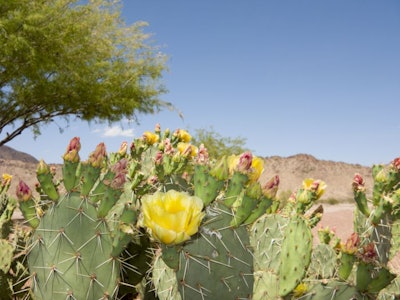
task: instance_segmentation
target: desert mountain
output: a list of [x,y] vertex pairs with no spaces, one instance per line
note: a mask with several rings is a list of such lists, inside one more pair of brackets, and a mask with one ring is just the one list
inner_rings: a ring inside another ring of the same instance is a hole
[[[351,186],[354,174],[359,172],[365,180],[368,192],[372,190],[372,171],[370,167],[362,166],[358,164],[320,160],[308,154],[299,154],[287,157],[274,156],[265,157],[265,167],[264,172],[261,177],[261,181],[264,182],[275,175],[279,175],[280,179],[279,193],[283,193],[288,194],[301,186],[303,179],[308,178],[320,179],[325,181],[328,187],[322,199],[335,199],[339,201],[347,201],[353,198]],[[38,160],[31,155],[18,151],[3,145],[0,149],[0,175],[4,173],[8,173],[13,176],[12,185],[9,192],[14,193],[15,187],[18,183],[20,179],[24,180],[29,186],[33,188],[36,182],[36,169]],[[58,174],[61,174],[60,165],[56,166]]]
[[299,154],[287,157],[273,156],[265,158],[265,168],[261,178],[262,183],[275,175],[279,175],[280,180],[279,193],[287,193],[300,187],[304,178],[322,179],[328,186],[322,199],[335,199],[341,201],[347,201],[353,199],[352,184],[354,174],[358,173],[362,175],[366,183],[367,191],[372,191],[373,180],[372,177],[372,168],[356,164],[350,164],[342,162],[329,161],[325,160],[320,160],[308,154]]

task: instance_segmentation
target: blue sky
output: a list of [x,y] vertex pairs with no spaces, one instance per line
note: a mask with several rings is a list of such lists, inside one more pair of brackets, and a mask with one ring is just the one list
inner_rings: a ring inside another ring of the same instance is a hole
[[258,156],[288,156],[300,153],[308,153],[320,159],[369,165],[389,162],[400,154],[400,1],[342,0],[273,1],[265,0],[204,0],[200,1],[154,0],[124,0],[123,16],[128,24],[141,20],[150,23],[145,31],[153,34],[152,39],[169,58],[168,63],[169,70],[162,79],[169,92],[161,98],[174,104],[185,115],[182,120],[176,112],[165,111],[153,116],[139,115],[140,125],[132,124],[114,124],[108,129],[106,125],[73,123],[61,135],[55,125],[44,127],[42,135],[34,140],[29,130],[6,145],[46,160],[50,163],[59,162],[69,140],[78,135],[82,142],[81,158],[86,158],[99,142],[105,142],[109,151],[116,151],[123,140],[130,141],[159,122],[162,128],[193,130],[203,128],[212,129],[224,136],[247,138],[247,146]]

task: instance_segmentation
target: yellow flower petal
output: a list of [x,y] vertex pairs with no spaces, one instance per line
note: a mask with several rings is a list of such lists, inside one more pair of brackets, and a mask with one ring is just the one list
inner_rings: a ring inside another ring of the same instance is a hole
[[142,226],[146,227],[155,239],[166,244],[178,244],[189,239],[191,235],[196,233],[204,215],[202,211],[203,207],[203,201],[199,198],[179,191],[171,190],[166,193],[158,192],[151,195],[145,195],[142,199]]

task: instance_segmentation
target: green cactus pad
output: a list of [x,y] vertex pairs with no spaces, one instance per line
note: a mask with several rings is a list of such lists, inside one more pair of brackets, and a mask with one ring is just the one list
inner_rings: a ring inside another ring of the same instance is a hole
[[279,292],[281,296],[285,296],[293,290],[301,281],[306,272],[311,259],[312,243],[312,234],[310,228],[302,217],[296,216],[291,218],[285,230],[285,238],[282,243],[281,265],[280,266],[279,273],[280,281]]
[[377,297],[377,300],[386,300],[399,299],[400,297],[400,275],[398,275],[390,284],[380,291]]
[[308,300],[320,300],[324,299],[335,300],[366,300],[370,298],[359,293],[356,288],[343,282],[335,281],[331,281],[326,284],[322,283],[318,283],[309,288],[305,295],[304,295],[297,299]]
[[156,256],[154,260],[152,271],[152,281],[155,287],[157,295],[160,300],[181,300],[182,298],[179,292],[178,288],[178,284],[174,270],[167,266],[163,259],[162,260],[160,256]]
[[309,278],[320,279],[326,279],[331,278],[335,275],[335,270],[337,257],[335,252],[332,247],[326,244],[318,244],[313,250],[311,258],[311,262],[309,268],[307,272]]
[[253,224],[250,230],[250,242],[253,248],[254,264],[254,277],[253,299],[280,299],[279,292],[279,276],[278,274],[281,263],[281,247],[284,237],[285,228],[286,228],[289,222],[289,218],[286,218],[280,215],[264,215]]
[[183,299],[250,299],[252,294],[253,286],[253,257],[249,248],[249,236],[246,228],[242,226],[234,229],[229,225],[232,219],[230,211],[221,205],[213,208],[209,208],[207,218],[201,230],[191,241],[184,245],[180,253],[180,267],[177,273],[177,279],[180,293]]
[[207,167],[203,165],[196,165],[194,171],[194,192],[196,196],[203,200],[204,205],[207,205],[213,201],[217,196],[222,188],[224,184],[224,180],[217,180],[216,178],[209,174],[209,171]]
[[119,275],[119,262],[110,255],[112,248],[112,241],[104,222],[96,220],[96,209],[76,193],[71,193],[60,199],[58,203],[51,207],[41,221],[39,226],[33,235],[29,246],[28,263],[34,285],[32,286],[36,299],[100,299],[104,297],[113,297],[117,288],[117,279]]

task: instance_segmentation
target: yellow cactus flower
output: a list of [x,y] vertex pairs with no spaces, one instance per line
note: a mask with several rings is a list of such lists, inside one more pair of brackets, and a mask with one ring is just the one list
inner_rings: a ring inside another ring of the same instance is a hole
[[250,174],[249,173],[249,178],[251,182],[256,182],[260,177],[264,169],[264,160],[261,158],[257,157],[253,157]]
[[203,201],[199,198],[188,194],[184,192],[179,192],[172,189],[165,193],[161,192],[145,195],[142,199],[142,214],[141,225],[145,227],[155,239],[167,245],[179,244],[189,239],[193,234],[197,233],[200,224],[204,216],[203,207]]
[[182,154],[184,156],[189,156],[194,157],[196,156],[198,152],[198,148],[195,146],[188,143],[180,142],[179,144],[178,142],[177,148],[181,155]]
[[12,175],[5,173],[3,174],[2,175],[2,180],[1,184],[2,186],[6,186],[10,185],[12,179]]
[[149,131],[147,131],[143,133],[143,138],[147,145],[152,145],[158,142],[159,140],[159,135],[156,134]]
[[315,180],[311,178],[308,178],[303,181],[303,188],[304,190],[308,190],[314,192],[317,198],[315,199],[319,199],[324,193],[327,186],[325,182],[321,180]]
[[191,136],[187,131],[182,129],[178,129],[176,132],[177,135],[180,141],[185,143],[189,143],[191,140]]

